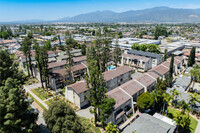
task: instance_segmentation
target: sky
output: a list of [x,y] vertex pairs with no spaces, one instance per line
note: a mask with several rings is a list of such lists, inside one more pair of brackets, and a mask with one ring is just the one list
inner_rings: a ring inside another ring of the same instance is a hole
[[161,6],[166,6],[174,8],[189,8],[191,9],[200,8],[200,0],[0,0],[0,22],[14,21],[21,20],[31,20],[35,19],[50,20],[54,20],[59,19],[65,17],[70,17],[81,14],[96,11],[110,10],[116,12],[122,12],[130,10],[136,10],[149,8]]

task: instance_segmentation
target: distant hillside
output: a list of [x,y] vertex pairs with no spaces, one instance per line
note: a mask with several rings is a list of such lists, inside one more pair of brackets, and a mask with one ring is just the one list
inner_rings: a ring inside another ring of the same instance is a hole
[[70,18],[63,19],[63,21],[68,22],[142,22],[146,23],[157,22],[176,22],[189,23],[200,22],[200,9],[178,9],[166,7],[155,7],[155,8],[140,10],[132,10],[120,13],[116,13],[111,11],[99,11],[83,14],[78,15]]
[[51,21],[39,20],[27,20],[21,21],[5,22],[1,22],[4,23],[41,23],[46,22],[44,23],[51,22],[126,22],[145,23],[156,23],[161,22],[165,23],[169,22],[178,23],[200,23],[200,9],[181,9],[165,7],[154,7],[156,8],[152,8],[141,10],[132,10],[120,13],[118,13],[106,10],[104,11],[98,11],[82,14],[72,17],[67,17],[56,20]]

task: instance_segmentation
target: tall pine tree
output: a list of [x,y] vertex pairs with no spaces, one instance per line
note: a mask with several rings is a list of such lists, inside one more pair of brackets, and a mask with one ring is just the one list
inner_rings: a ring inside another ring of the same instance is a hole
[[113,52],[113,61],[115,66],[117,67],[118,62],[121,60],[121,55],[122,53],[118,43],[118,40],[116,40],[116,44]]
[[169,86],[171,87],[172,85],[173,78],[173,74],[174,68],[173,70],[174,66],[174,55],[172,55],[170,63],[169,73],[168,76],[168,80],[167,78]]
[[36,122],[38,114],[36,113],[31,112],[30,103],[27,99],[23,90],[22,91],[22,86],[19,85],[19,81],[15,79],[9,78],[8,78],[5,83],[5,86],[0,87],[0,132],[7,133],[32,133],[35,131],[36,127]]
[[188,61],[188,67],[194,66],[192,65],[195,64],[195,59],[196,47],[193,47],[191,51],[190,50],[190,55]]

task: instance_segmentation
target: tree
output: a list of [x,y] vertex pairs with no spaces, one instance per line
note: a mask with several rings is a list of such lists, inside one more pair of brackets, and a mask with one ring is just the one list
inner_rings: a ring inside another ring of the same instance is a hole
[[101,55],[102,59],[102,63],[101,68],[102,66],[101,70],[102,68],[102,72],[106,71],[107,66],[107,62],[108,63],[110,59],[110,54],[111,56],[110,51],[111,53],[110,46],[110,42],[107,38],[106,40],[105,38],[104,43],[102,50],[102,57]]
[[189,104],[192,106],[196,106],[196,103],[200,103],[200,99],[198,95],[196,93],[194,94],[189,95]]
[[40,75],[40,79],[42,87],[43,88],[44,88],[43,81],[43,77],[42,79],[43,76],[42,71],[43,73],[42,69],[43,71],[42,60],[42,48],[40,47],[38,42],[36,40],[35,42],[35,46],[34,44],[35,52],[35,58],[37,67]]
[[116,102],[115,101],[113,98],[106,98],[108,97],[104,98],[103,102],[102,103],[99,108],[100,108],[100,116],[99,116],[101,123],[102,121],[103,127],[104,129],[105,126],[105,122],[108,117],[109,117],[113,110],[113,106],[114,106]]
[[122,59],[121,58],[122,53],[118,43],[118,41],[117,39],[116,43],[113,53],[113,61],[115,66],[117,67],[118,62]]
[[78,44],[72,37],[70,37],[66,40],[65,44],[66,42],[66,46],[67,45],[72,48],[76,48]]
[[32,32],[28,32],[27,38],[28,37],[30,39],[34,38],[33,37],[33,33]]
[[193,88],[195,83],[198,79],[199,81],[200,73],[200,68],[199,70],[200,67],[198,65],[194,65],[196,66],[192,66],[194,67],[190,70],[191,78],[193,82]]
[[168,35],[167,29],[166,28],[161,26],[157,26],[155,29],[154,36],[155,39],[157,40],[159,36],[163,36],[167,37]]
[[178,112],[175,116],[173,120],[175,121],[178,126],[179,127],[177,127],[180,132],[186,132],[190,131],[190,127],[191,121],[189,114],[186,114],[182,112]]
[[163,106],[164,109],[165,103],[166,101],[164,100],[167,100],[166,92],[167,88],[167,84],[166,80],[164,80],[158,79],[156,86],[152,92],[151,94],[155,100],[154,103],[154,107],[155,105],[156,109],[160,111],[160,110]]
[[9,35],[7,31],[3,31],[2,33],[1,31],[1,35],[3,39],[8,39],[9,37]]
[[19,71],[18,64],[16,63],[14,63],[13,57],[12,59],[9,53],[7,53],[9,52],[1,49],[0,50],[0,86],[3,86],[4,85],[6,80],[10,77],[10,78],[17,79],[20,83],[20,84],[24,83],[25,79],[25,77],[22,71],[20,69]]
[[49,109],[44,111],[43,116],[48,128],[53,133],[61,133],[59,132],[68,133],[86,133],[85,129],[84,128],[81,123],[80,124],[79,118],[74,111],[71,106],[67,104],[64,100],[55,100],[57,101],[52,101],[49,107]]
[[51,41],[49,40],[47,40],[45,46],[47,49],[48,50],[52,49],[51,48]]
[[191,51],[190,50],[190,55],[188,61],[188,65],[187,63],[188,67],[193,66],[194,63],[195,65],[195,59],[196,47],[193,47]]
[[59,45],[61,45],[61,42],[60,35],[58,35]]
[[11,38],[13,36],[12,29],[11,31],[10,26],[7,30],[7,32]]
[[154,53],[158,54],[162,52],[160,52],[160,47],[158,45],[154,44],[147,44],[147,52]]
[[169,71],[168,78],[167,80],[170,87],[172,87],[173,76],[174,68],[174,56],[173,53],[171,58]]
[[106,127],[106,133],[119,133],[118,128],[118,126],[113,124],[114,123],[108,123]]
[[167,49],[165,49],[164,52],[163,61],[166,61],[168,57],[167,53]]
[[180,92],[178,90],[174,89],[170,91],[171,93],[171,97],[172,95],[173,102],[177,101],[177,99],[180,94]]
[[146,92],[142,94],[137,98],[137,107],[139,107],[139,109],[143,111],[143,110],[148,109],[152,107],[154,102],[154,98],[148,93],[150,92]]
[[47,36],[51,36],[51,32],[48,32],[48,31],[44,34]]
[[40,56],[40,61],[42,68],[42,75],[43,75],[42,79],[44,79],[45,83],[45,85],[46,89],[49,85],[49,76],[48,61],[48,51],[46,47],[45,46],[41,46],[43,47],[40,47],[40,52],[41,50],[40,54],[41,58]]
[[90,88],[87,96],[90,103],[93,107],[94,108],[90,111],[93,113],[94,113],[95,119],[95,126],[96,124],[100,114],[100,105],[102,104],[105,97],[105,94],[107,90],[105,86],[106,86],[103,75],[101,71],[98,66],[97,61],[93,59],[94,60],[89,60],[88,65],[88,71],[89,69],[88,75],[87,73],[85,77],[87,84],[87,88]]
[[33,76],[32,66],[31,55],[31,46],[32,42],[30,38],[29,37],[25,37],[23,41],[22,42],[22,50],[24,54],[26,59],[26,64],[29,77],[30,75],[30,71],[28,70],[31,70],[31,76]]
[[81,47],[81,51],[82,55],[86,55],[86,44],[82,44]]
[[147,44],[141,44],[140,47],[141,52],[142,51],[146,51],[147,49]]
[[121,32],[118,33],[118,38],[123,38],[123,33]]
[[139,52],[140,48],[140,44],[139,43],[135,43],[130,47],[134,50],[138,50]]
[[188,104],[183,100],[179,102],[180,106],[180,109],[181,107],[183,114],[185,112],[189,112],[191,110],[189,104]]
[[30,104],[31,102],[27,100],[27,97],[26,97],[21,85],[19,85],[19,81],[15,80],[17,79],[8,78],[5,83],[5,86],[2,86],[0,89],[0,131],[2,131],[4,133],[12,133],[10,132],[16,133],[20,132],[31,133],[35,131],[36,129],[36,122],[38,114],[36,113],[32,113],[31,111]]
[[73,58],[74,56],[71,52],[71,48],[68,44],[66,47],[66,54],[67,56],[66,61],[67,65],[66,66],[67,72],[69,76],[69,84],[71,84],[73,82],[72,69],[73,64],[74,66],[74,62]]

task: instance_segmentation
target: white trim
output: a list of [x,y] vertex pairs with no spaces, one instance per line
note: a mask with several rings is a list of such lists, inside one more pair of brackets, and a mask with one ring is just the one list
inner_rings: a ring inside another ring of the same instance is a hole
[[162,66],[168,69],[170,68],[166,66],[162,64],[161,63]]
[[158,80],[149,74],[147,73],[144,73],[149,76],[155,80],[157,81]]
[[118,88],[123,91],[125,93],[130,97],[132,98],[132,96],[120,87]]
[[146,93],[147,91],[147,87],[145,86],[141,83],[135,79],[133,80],[135,81],[144,87],[145,91]]

